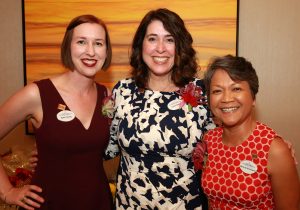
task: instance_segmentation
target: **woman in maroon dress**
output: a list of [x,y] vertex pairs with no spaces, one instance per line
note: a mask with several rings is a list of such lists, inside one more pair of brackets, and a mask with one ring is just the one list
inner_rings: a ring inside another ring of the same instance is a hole
[[105,24],[95,16],[89,15],[83,15],[73,19],[68,26],[61,47],[61,56],[63,65],[68,69],[65,73],[27,85],[7,100],[0,108],[0,138],[2,138],[19,123],[27,119],[31,121],[35,129],[37,149],[39,159],[31,185],[27,185],[21,188],[14,188],[9,181],[1,163],[0,166],[0,198],[9,204],[14,204],[26,209],[32,209],[37,208],[51,210],[80,210],[84,209],[93,210],[108,210],[112,208],[112,200],[107,179],[103,167],[102,160],[103,152],[108,142],[109,134],[108,118],[101,113],[102,102],[107,94],[107,89],[94,81],[96,73],[102,69],[107,69],[111,61],[111,46],[108,33]]

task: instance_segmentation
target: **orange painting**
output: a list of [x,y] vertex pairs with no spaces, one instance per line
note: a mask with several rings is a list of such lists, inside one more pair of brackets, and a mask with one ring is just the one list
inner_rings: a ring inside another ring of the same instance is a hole
[[199,63],[202,70],[205,70],[208,61],[212,56],[230,54],[236,54],[237,30],[237,0],[191,0],[187,1],[177,0],[170,0],[166,1],[158,0],[108,0],[104,1],[98,0],[24,0],[25,45],[26,53],[26,79],[27,83],[47,77],[65,71],[60,62],[60,45],[67,25],[73,17],[83,14],[92,14],[104,20],[107,25],[110,35],[112,44],[113,52],[112,66],[105,72],[98,73],[96,80],[110,88],[119,80],[129,76],[130,69],[129,62],[129,51],[131,42],[136,29],[141,19],[149,10],[163,7],[172,10],[181,16],[193,37]]
[[[150,10],[160,8],[167,8],[177,13],[185,22],[186,26],[192,35],[194,40],[193,46],[197,52],[198,61],[201,68],[200,77],[205,69],[208,62],[211,57],[220,55],[231,54],[235,55],[237,51],[236,47],[237,39],[238,0],[190,0],[186,1],[180,0],[104,0],[23,0],[24,35],[25,51],[25,67],[26,83],[30,83],[37,80],[50,77],[55,74],[65,71],[60,62],[60,45],[63,38],[66,27],[70,21],[76,16],[84,14],[92,14],[102,19],[107,25],[111,40],[113,53],[112,64],[108,70],[99,72],[96,77],[97,81],[111,89],[117,81],[130,76],[129,56],[130,50],[130,45],[139,23],[145,14]],[[26,126],[27,133],[31,133],[33,127],[29,126],[29,132]]]

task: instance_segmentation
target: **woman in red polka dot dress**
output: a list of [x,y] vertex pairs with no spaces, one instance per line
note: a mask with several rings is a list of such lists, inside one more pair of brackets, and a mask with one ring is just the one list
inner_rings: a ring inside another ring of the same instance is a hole
[[[209,199],[210,209],[232,210],[237,209],[276,209],[293,210],[299,209],[299,197],[300,193],[299,184],[299,180],[296,168],[296,162],[292,153],[290,145],[285,141],[273,130],[267,126],[255,120],[253,112],[255,105],[255,97],[258,91],[258,79],[255,71],[250,62],[241,57],[228,56],[215,58],[209,66],[205,76],[205,80],[207,89],[209,104],[214,117],[221,123],[221,126],[207,132],[204,137],[204,143],[199,143],[194,152],[194,159],[195,167],[199,169],[203,169],[202,186]],[[204,153],[208,155],[203,157]]]

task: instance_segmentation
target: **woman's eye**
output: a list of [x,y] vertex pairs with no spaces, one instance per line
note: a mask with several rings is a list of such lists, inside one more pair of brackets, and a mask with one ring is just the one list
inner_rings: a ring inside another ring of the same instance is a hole
[[95,42],[96,46],[103,46],[104,45],[103,42],[96,42],[96,44]]
[[168,37],[167,42],[172,43],[174,43],[174,41],[175,43],[174,38],[169,38]]
[[149,36],[148,41],[152,42],[156,40],[154,37],[150,37]]
[[240,87],[237,87],[233,88],[234,93],[235,92],[237,92],[241,91],[241,88]]
[[85,41],[83,40],[78,40],[77,43],[81,45],[85,44]]
[[213,94],[217,94],[221,92],[221,90],[212,90],[211,93]]

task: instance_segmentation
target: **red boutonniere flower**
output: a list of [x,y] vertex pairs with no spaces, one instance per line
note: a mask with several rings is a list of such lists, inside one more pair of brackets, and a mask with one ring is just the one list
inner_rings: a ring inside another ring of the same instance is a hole
[[192,159],[194,164],[195,169],[198,170],[203,170],[203,168],[205,168],[207,157],[207,146],[205,141],[200,141],[202,142],[199,142],[194,150],[192,155]]
[[109,118],[113,118],[114,108],[114,101],[112,95],[105,97],[102,102],[103,104],[102,108],[102,112],[103,116],[105,116]]
[[202,91],[201,87],[196,86],[194,83],[190,82],[189,84],[179,90],[179,94],[180,94],[182,98],[182,102],[180,103],[180,107],[183,107],[186,103],[188,106],[188,110],[191,111],[193,107],[197,106],[198,105],[206,103],[205,98],[206,97],[202,96]]

